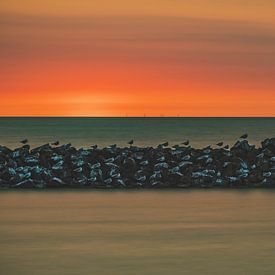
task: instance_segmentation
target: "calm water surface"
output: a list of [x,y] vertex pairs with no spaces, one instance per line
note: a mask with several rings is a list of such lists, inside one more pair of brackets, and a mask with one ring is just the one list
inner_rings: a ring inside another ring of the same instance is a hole
[[222,140],[232,145],[240,135],[246,132],[249,134],[249,141],[257,145],[264,139],[268,137],[275,137],[275,118],[0,118],[0,143],[14,148],[19,145],[20,140],[27,137],[32,147],[57,140],[63,143],[71,142],[75,147],[88,147],[94,144],[104,146],[116,143],[120,146],[125,146],[130,139],[135,139],[136,145],[143,146],[154,146],[168,140],[171,145],[179,143],[189,139],[192,145],[198,147],[214,144]]
[[125,274],[254,274],[275,274],[275,214],[275,192],[266,190],[231,190],[153,191],[119,191],[111,192],[66,190],[68,191],[13,191],[0,191],[0,274]]

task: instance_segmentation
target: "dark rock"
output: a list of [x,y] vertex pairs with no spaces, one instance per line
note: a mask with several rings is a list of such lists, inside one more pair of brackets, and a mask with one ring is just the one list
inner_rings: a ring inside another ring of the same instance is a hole
[[178,145],[168,148],[168,141],[155,148],[151,147],[140,147],[134,146],[119,148],[115,144],[101,149],[95,146],[91,149],[76,149],[70,144],[60,145],[56,143],[53,148],[49,143],[30,150],[30,146],[26,144],[19,148],[12,150],[4,146],[0,146],[0,186],[6,188],[7,186],[15,188],[36,188],[65,187],[118,188],[179,188],[196,187],[200,188],[221,187],[275,187],[275,138],[264,140],[260,148],[250,145],[246,139],[242,138],[230,149],[221,142],[217,144],[219,148],[212,149],[210,145],[202,149],[191,148],[186,141],[186,147]]

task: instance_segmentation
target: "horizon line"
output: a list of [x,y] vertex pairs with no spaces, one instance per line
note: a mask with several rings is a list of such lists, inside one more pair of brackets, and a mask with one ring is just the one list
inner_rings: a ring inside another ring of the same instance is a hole
[[40,115],[26,116],[15,115],[11,116],[0,116],[0,118],[275,118],[275,116],[163,116],[146,116],[148,115],[140,116],[38,116]]

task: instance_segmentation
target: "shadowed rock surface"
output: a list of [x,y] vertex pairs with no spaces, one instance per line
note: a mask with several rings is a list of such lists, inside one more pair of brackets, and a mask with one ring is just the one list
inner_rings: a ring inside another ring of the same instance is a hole
[[249,144],[245,136],[243,136],[230,148],[221,142],[212,147],[208,146],[201,149],[193,148],[189,145],[189,141],[172,147],[166,142],[155,147],[138,147],[133,145],[133,140],[129,142],[130,146],[122,148],[113,145],[102,148],[93,145],[90,149],[78,149],[69,144],[59,145],[58,141],[51,145],[47,144],[31,149],[27,142],[22,146],[13,150],[4,146],[0,146],[0,187],[5,188],[51,188],[74,187],[109,188],[160,188],[217,187],[275,187],[275,138],[270,138],[263,140],[259,148]]

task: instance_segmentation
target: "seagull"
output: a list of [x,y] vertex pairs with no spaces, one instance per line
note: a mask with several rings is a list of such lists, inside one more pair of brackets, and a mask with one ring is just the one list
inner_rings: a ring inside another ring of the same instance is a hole
[[187,141],[180,143],[186,146],[190,145],[189,144],[189,140],[185,140]]
[[244,139],[246,139],[248,136],[248,134],[244,134],[239,138]]
[[218,142],[220,143],[215,144],[220,147],[223,146],[223,142]]
[[29,143],[28,142],[28,140],[26,139],[23,140],[19,142],[23,144]]
[[113,144],[106,147],[108,149],[114,149],[118,146],[115,144]]
[[128,142],[129,145],[133,145],[134,144],[134,140],[133,139]]
[[59,145],[59,141],[56,141],[51,144],[57,146]]

